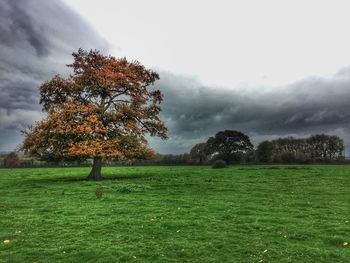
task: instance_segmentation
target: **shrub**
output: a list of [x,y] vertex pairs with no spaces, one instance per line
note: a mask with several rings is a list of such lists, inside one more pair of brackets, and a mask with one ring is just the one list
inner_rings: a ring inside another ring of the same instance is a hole
[[226,166],[226,162],[223,160],[217,160],[213,163],[212,168],[225,168]]

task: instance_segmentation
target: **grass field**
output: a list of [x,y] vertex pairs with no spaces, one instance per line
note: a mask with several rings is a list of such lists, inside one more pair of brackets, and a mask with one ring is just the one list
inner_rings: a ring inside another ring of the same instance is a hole
[[108,167],[103,170],[104,176],[113,176],[114,180],[92,182],[80,180],[87,175],[89,168],[0,169],[0,262],[281,262],[350,262],[350,166],[236,166],[224,169],[213,169],[209,167]]

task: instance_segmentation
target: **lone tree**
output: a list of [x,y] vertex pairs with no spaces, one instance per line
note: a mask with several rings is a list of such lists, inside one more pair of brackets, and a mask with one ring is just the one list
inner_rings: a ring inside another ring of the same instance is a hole
[[25,138],[22,147],[27,153],[38,157],[56,159],[93,158],[93,167],[87,179],[94,180],[102,179],[101,173],[102,159],[112,157],[121,159],[142,158],[150,155],[154,152],[149,148],[145,135],[158,136],[163,139],[167,139],[167,129],[159,116],[161,110],[160,106],[163,96],[159,90],[152,90],[148,87],[159,79],[159,75],[155,72],[146,68],[137,61],[129,62],[124,58],[118,59],[112,56],[106,56],[95,50],[87,51],[81,49],[73,53],[74,62],[67,66],[73,69],[73,73],[67,79],[57,75],[50,80],[42,84],[40,88],[40,103],[47,114],[46,118],[24,132]]
[[206,152],[212,156],[217,159],[221,159],[229,163],[234,163],[239,162],[243,159],[244,155],[253,150],[253,146],[248,136],[241,132],[232,130],[224,130],[226,131],[221,131],[216,134],[215,137],[210,137],[206,143],[207,147],[206,148]]

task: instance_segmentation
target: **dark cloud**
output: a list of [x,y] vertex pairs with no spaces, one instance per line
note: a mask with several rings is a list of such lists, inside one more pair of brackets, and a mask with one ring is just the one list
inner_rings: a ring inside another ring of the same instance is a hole
[[[204,86],[195,79],[190,77],[175,75],[168,72],[160,72],[161,79],[155,86],[164,92],[165,98],[163,105],[162,116],[169,128],[169,140],[165,142],[150,137],[151,145],[162,153],[181,153],[189,150],[194,144],[205,140],[220,130],[235,129],[249,134],[254,142],[289,135],[300,137],[316,133],[328,133],[340,135],[349,145],[350,114],[350,68],[345,68],[333,76],[308,78],[284,87],[258,87],[246,89],[234,90]],[[76,14],[59,1],[35,0],[1,0],[0,5],[0,118],[0,151],[13,149],[21,140],[19,130],[39,119],[43,116],[38,103],[38,88],[42,81],[51,78],[55,73],[66,73],[65,65],[71,61],[71,52],[80,47],[87,49],[96,48],[106,52],[107,44]]]
[[163,90],[165,97],[162,114],[169,127],[170,135],[170,140],[165,143],[155,139],[151,140],[153,144],[163,152],[181,152],[188,151],[193,144],[207,139],[218,131],[226,129],[237,129],[250,135],[255,143],[267,139],[290,135],[298,137],[307,136],[314,133],[326,133],[337,134],[344,138],[346,143],[350,143],[348,132],[350,128],[350,78],[350,70],[344,69],[334,76],[326,78],[318,77],[308,78],[285,87],[278,87],[270,88],[262,87],[250,88],[246,90],[230,90],[221,88],[205,87],[193,78],[173,75],[167,72],[160,73],[161,79],[155,86]]
[[102,50],[108,50],[108,44],[98,35],[75,13],[60,1],[34,0],[1,0],[0,5],[0,92],[0,151],[13,149],[20,141],[20,135],[19,130],[31,124],[42,117],[41,109],[38,103],[38,88],[43,81],[58,73],[65,74],[68,70],[64,66],[72,60],[71,53],[81,47],[87,49],[96,48]]

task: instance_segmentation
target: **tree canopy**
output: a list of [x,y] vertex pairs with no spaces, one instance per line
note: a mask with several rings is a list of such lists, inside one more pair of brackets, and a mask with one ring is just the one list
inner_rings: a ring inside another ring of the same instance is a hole
[[273,152],[273,143],[269,141],[262,141],[258,146],[256,152],[257,158],[259,162],[263,162],[267,163],[272,162]]
[[66,66],[73,68],[73,72],[67,79],[57,75],[40,86],[40,103],[43,107],[43,111],[47,112],[47,117],[39,122],[34,126],[25,131],[25,139],[21,147],[29,154],[42,157],[59,159],[68,158],[94,158],[93,168],[89,176],[90,179],[101,179],[101,164],[102,158],[113,157],[122,159],[147,157],[153,153],[147,143],[145,135],[157,136],[167,139],[167,128],[158,115],[161,111],[160,104],[163,98],[161,91],[149,88],[160,77],[156,72],[146,68],[137,61],[130,62],[123,58],[118,59],[112,56],[106,56],[95,50],[87,51],[81,49],[73,53],[74,62]]
[[227,163],[240,162],[245,154],[253,150],[253,146],[248,136],[240,131],[230,130],[224,130],[226,131],[221,131],[217,133],[214,137],[210,137],[206,143],[206,152],[209,154],[214,155],[217,159],[221,159],[227,162]]
[[195,161],[198,161],[201,166],[207,159],[208,157],[207,151],[206,153],[207,144],[203,142],[204,143],[199,143],[192,147],[192,148],[190,151],[190,158]]
[[272,152],[270,158],[275,162],[323,162],[334,161],[343,159],[344,143],[342,139],[337,136],[331,135],[320,134],[316,134],[311,136],[307,138],[293,138],[295,137],[280,138],[269,142],[272,146]]

